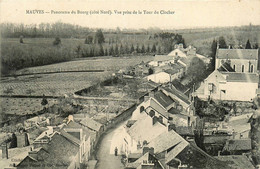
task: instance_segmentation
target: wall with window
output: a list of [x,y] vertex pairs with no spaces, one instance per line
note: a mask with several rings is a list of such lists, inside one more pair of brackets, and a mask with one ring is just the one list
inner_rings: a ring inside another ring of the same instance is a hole
[[[237,59],[230,59],[231,63],[230,66],[237,72],[251,73],[255,73],[257,72],[257,68],[258,62],[257,60],[253,60]],[[226,61],[226,59],[216,59],[216,62],[215,69],[217,69],[221,66],[221,62]]]

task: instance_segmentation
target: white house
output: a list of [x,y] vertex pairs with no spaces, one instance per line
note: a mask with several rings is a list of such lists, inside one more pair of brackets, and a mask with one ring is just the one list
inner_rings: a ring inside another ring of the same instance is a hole
[[160,72],[158,73],[152,74],[146,77],[146,78],[148,81],[152,81],[156,83],[167,83],[173,80],[171,80],[171,75],[165,72]]
[[197,91],[192,94],[195,96],[197,96],[202,99],[206,99],[210,98],[218,100],[243,101],[251,101],[255,98],[257,94],[259,77],[257,74],[252,73],[248,73],[226,72],[221,72],[217,70],[216,70],[208,76]]
[[218,69],[221,65],[227,61],[231,62],[230,63],[230,65],[236,72],[243,73],[255,73],[257,72],[258,60],[258,49],[217,49],[216,56],[216,60],[215,69]]

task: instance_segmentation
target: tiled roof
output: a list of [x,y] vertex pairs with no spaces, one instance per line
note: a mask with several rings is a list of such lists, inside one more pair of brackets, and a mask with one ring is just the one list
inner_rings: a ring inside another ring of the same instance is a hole
[[[144,164],[144,160],[145,161],[148,163],[152,161],[153,163],[156,162],[160,165],[158,166],[157,164],[156,167],[156,169],[163,169],[163,167],[158,163],[158,159],[154,156],[152,155],[148,152],[146,153],[137,160],[136,161],[132,163],[128,163],[126,167],[127,168],[139,168],[140,165]],[[154,168],[155,166],[153,166],[155,164],[151,164]]]
[[226,155],[224,156],[216,156],[215,158],[219,159],[219,160],[227,162],[229,166],[230,166],[234,169],[255,169],[255,168],[248,158],[244,155]]
[[102,126],[103,125],[99,123],[93,119],[89,118],[90,117],[86,117],[80,121],[80,125],[81,124],[93,130],[98,131],[99,131]]
[[251,139],[230,139],[232,140],[228,140],[225,145],[223,149],[226,150],[230,151],[237,150],[251,150],[252,148],[251,143]]
[[168,69],[163,71],[171,75],[178,73],[178,69]]
[[169,109],[168,112],[172,114],[179,114],[181,111],[173,107]]
[[[162,115],[166,118],[168,118],[168,113],[166,112],[166,108],[161,105],[160,106],[160,102],[159,104],[157,100],[156,102],[154,98],[151,98],[150,101],[150,106],[146,107],[149,108],[151,108],[157,112],[158,113]],[[147,113],[149,113],[148,111]]]
[[190,60],[186,58],[183,57],[179,59],[178,62],[180,61],[181,62],[187,65],[190,63]]
[[28,154],[29,151],[32,146],[26,146],[28,147],[16,148],[8,149],[8,157],[10,158],[6,159],[2,159],[2,151],[0,151],[0,155],[1,157],[0,162],[0,166],[3,168],[7,167],[5,168],[11,167],[9,166],[15,163],[16,165],[20,163]]
[[[173,147],[174,147],[171,151],[175,151],[175,153],[176,155],[180,153],[185,147],[189,145],[189,143],[179,135],[179,134],[172,130],[168,131],[167,131],[161,134],[151,141],[148,145],[148,147],[153,147],[156,154],[167,150]],[[179,145],[177,150],[174,148],[178,146],[176,145]]]
[[258,83],[259,81],[259,76],[256,74],[249,73],[245,73],[229,72],[220,72],[224,75],[227,75],[226,80],[229,82],[245,82]]
[[179,49],[175,49],[169,53],[168,56],[176,56],[176,52],[177,52],[177,56],[186,57],[187,56],[186,53]]
[[147,114],[144,118],[140,119],[136,122],[128,129],[127,130],[128,134],[135,140],[137,141],[141,141],[141,143],[145,140],[148,142],[155,138],[162,133],[168,129],[163,125],[161,123],[157,122],[154,124],[152,118],[148,115]]
[[218,49],[216,54],[216,58],[221,59],[239,59],[254,60],[258,60],[258,49]]
[[60,134],[71,142],[75,144],[80,145],[80,140],[68,133],[63,130],[62,131],[61,129]]
[[187,104],[190,104],[189,98],[181,92],[174,88],[170,88],[172,89],[166,87],[162,87],[164,90],[170,93],[171,93],[176,96],[181,100]]
[[194,135],[194,133],[191,127],[181,126],[177,126],[176,128],[176,132],[180,135]]
[[166,108],[170,105],[174,103],[174,100],[170,97],[165,94],[160,90],[156,92],[155,91],[154,97],[162,106]]
[[164,61],[173,60],[173,57],[172,56],[164,55],[155,55],[154,60],[155,61]]
[[83,127],[79,124],[73,121],[70,121],[65,128],[79,128],[79,129]]
[[231,72],[235,72],[235,70],[231,67],[229,63],[226,62],[222,64],[221,65],[218,69],[218,71]]

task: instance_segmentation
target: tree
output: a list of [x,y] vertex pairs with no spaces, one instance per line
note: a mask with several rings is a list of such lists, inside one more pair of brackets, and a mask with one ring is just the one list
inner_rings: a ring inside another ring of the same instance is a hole
[[104,43],[105,41],[105,39],[101,29],[98,29],[95,35],[96,40],[98,44]]
[[10,146],[9,148],[16,148],[17,146],[17,138],[14,132],[12,135]]
[[215,62],[216,58],[215,57],[217,49],[217,41],[214,39],[211,46],[211,52],[210,56],[211,58],[210,65],[210,69],[212,72],[215,68]]
[[158,52],[156,53],[161,54],[161,46],[158,46]]
[[245,49],[252,49],[249,39],[247,40],[249,41],[247,41]]
[[124,54],[129,54],[130,52],[128,45],[127,43],[125,46],[124,52],[126,53]]
[[85,44],[92,44],[93,42],[93,37],[89,35],[90,36],[86,36],[88,37],[85,39]]
[[99,56],[104,56],[104,50],[102,44],[100,44],[99,47]]
[[125,54],[124,48],[122,44],[121,43],[119,50],[119,54],[121,55]]
[[150,46],[148,44],[146,51],[146,53],[150,53]]
[[53,42],[53,45],[56,46],[60,45],[61,43],[61,39],[58,37],[57,36]]
[[137,44],[136,48],[136,52],[139,53],[140,53],[140,51],[139,44]]
[[41,104],[44,106],[48,104],[47,98],[46,100],[45,96],[44,94],[41,102]]
[[256,43],[253,48],[256,49],[260,48],[259,47],[257,43]]
[[21,34],[20,39],[20,43],[23,43],[23,36]]
[[119,55],[119,52],[118,45],[116,44],[114,52],[114,55],[117,56]]
[[152,53],[156,53],[156,47],[154,43],[151,50]]
[[75,52],[76,52],[77,57],[80,57],[81,51],[81,46],[79,44],[76,48]]
[[198,82],[202,81],[205,77],[206,67],[205,63],[200,59],[196,57],[195,57],[193,58],[192,59],[190,65],[188,68],[187,72],[188,76],[192,79],[193,82]]
[[130,49],[130,53],[133,53],[135,49],[134,48],[133,44],[132,44]]
[[114,49],[112,44],[111,47],[109,49],[109,55],[113,56],[114,54]]
[[227,48],[227,45],[223,36],[222,36],[220,37],[219,38],[219,42],[218,40],[219,44],[219,48]]
[[141,53],[145,53],[145,48],[144,43],[141,48],[140,54]]

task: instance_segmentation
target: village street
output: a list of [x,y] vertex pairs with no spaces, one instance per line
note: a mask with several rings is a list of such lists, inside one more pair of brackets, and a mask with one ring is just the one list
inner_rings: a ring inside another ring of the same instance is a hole
[[[123,140],[123,134],[125,122],[120,124],[114,128],[107,131],[102,139],[98,149],[97,156],[98,162],[96,168],[99,169],[122,169],[125,167],[124,166],[121,162],[121,153],[120,151],[122,146]],[[115,157],[114,152],[116,146],[118,149],[118,156],[116,156]]]

